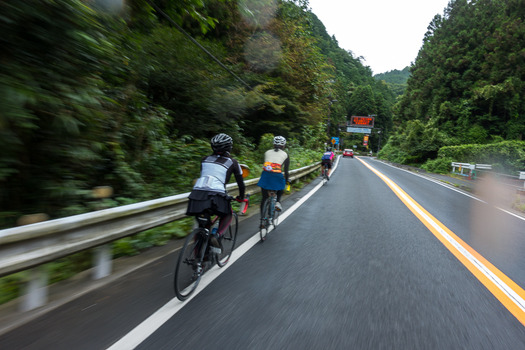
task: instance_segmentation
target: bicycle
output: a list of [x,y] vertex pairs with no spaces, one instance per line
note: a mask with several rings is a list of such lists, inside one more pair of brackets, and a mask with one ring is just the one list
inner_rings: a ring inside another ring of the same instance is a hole
[[278,219],[280,212],[274,208],[277,201],[277,195],[276,191],[272,190],[268,190],[268,197],[266,201],[260,205],[264,206],[261,213],[260,226],[260,234],[261,242],[265,241],[271,225],[275,229],[278,224]]
[[328,168],[326,167],[325,166],[323,170],[322,168],[322,172],[321,176],[322,174],[323,185],[327,183],[329,180],[328,172]]
[[[224,267],[228,263],[235,246],[238,228],[238,213],[232,209],[232,220],[229,226],[221,236],[217,237],[212,233],[213,228],[218,227],[219,216],[215,215],[209,210],[196,217],[198,227],[189,234],[179,255],[175,271],[174,282],[174,287],[177,298],[182,301],[188,298],[196,289],[203,274],[210,269],[216,264],[220,267]],[[239,214],[244,215],[248,207],[249,198],[242,200],[235,200],[241,203],[245,203],[244,207]],[[219,244],[219,248],[210,245],[211,237],[216,237]]]

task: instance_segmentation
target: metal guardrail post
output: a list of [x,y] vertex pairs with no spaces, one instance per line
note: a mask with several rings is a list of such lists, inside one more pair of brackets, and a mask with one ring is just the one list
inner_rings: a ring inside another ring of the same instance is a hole
[[111,275],[112,265],[112,250],[110,244],[106,244],[95,248],[94,255],[94,262],[93,279],[100,279],[107,276]]
[[[95,248],[93,277],[97,279],[107,276],[111,273],[112,260],[110,243],[117,240],[185,217],[188,193],[123,206],[106,209],[65,218],[35,223],[28,222],[26,226],[0,230],[0,277],[20,271],[31,270],[30,279],[27,284],[26,295],[22,303],[22,310],[29,310],[44,305],[47,300],[47,284],[48,278],[46,269],[41,265],[78,252]],[[295,181],[320,168],[320,161],[311,165],[290,171],[290,180]],[[260,192],[257,178],[245,181],[247,195]],[[230,194],[234,196],[238,194],[237,184],[228,184],[227,188]]]
[[48,289],[48,272],[42,264],[41,266],[36,267],[29,270],[29,279],[25,287],[25,292],[20,307],[21,311],[28,311],[44,305],[47,301]]

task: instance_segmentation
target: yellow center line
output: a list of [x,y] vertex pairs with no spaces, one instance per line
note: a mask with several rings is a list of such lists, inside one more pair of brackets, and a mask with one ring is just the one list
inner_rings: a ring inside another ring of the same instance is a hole
[[525,326],[525,291],[518,285],[462,240],[442,223],[434,217],[391,180],[380,172],[362,160],[358,158],[360,162],[381,178],[407,207],[435,236],[503,305]]

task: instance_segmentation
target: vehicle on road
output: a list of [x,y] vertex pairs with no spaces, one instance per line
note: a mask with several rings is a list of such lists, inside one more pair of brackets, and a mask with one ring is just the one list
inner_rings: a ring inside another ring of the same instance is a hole
[[344,149],[343,153],[343,157],[348,157],[346,156],[353,158],[354,154],[353,149]]

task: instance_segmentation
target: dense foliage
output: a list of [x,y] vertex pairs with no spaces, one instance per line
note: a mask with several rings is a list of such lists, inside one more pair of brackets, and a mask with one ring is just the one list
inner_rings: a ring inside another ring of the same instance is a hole
[[494,170],[502,173],[509,169],[520,170],[525,169],[525,142],[521,141],[504,141],[498,143],[450,146],[442,147],[439,151],[438,159],[464,159],[464,162],[475,164],[491,164]]
[[[335,38],[328,35],[323,24],[308,10],[308,1],[156,0],[105,1],[55,0],[8,0],[0,2],[0,60],[0,227],[11,227],[20,215],[43,212],[54,218],[188,191],[198,173],[199,159],[209,152],[208,139],[218,132],[228,132],[234,139],[234,155],[254,168],[259,167],[265,134],[281,134],[288,138],[293,168],[315,161],[330,136],[341,136],[348,115],[354,113],[377,114],[376,125],[387,131],[391,126],[390,108],[395,97],[384,83],[373,79],[371,71],[349,52],[340,49]],[[93,198],[91,189],[101,185],[112,186],[115,194],[103,203]],[[366,93],[366,103],[352,95]]]
[[525,64],[525,7],[521,0],[452,0],[442,16],[437,14],[429,26],[415,64],[411,67],[407,90],[395,108],[396,134],[392,136],[382,155],[407,163],[422,163],[437,156],[440,147],[467,144],[482,144],[507,140],[522,140],[525,132]]
[[374,75],[374,79],[385,81],[390,88],[397,97],[403,95],[406,90],[408,78],[410,77],[410,67],[406,66],[403,70],[397,70],[397,69],[383,73],[378,74]]

